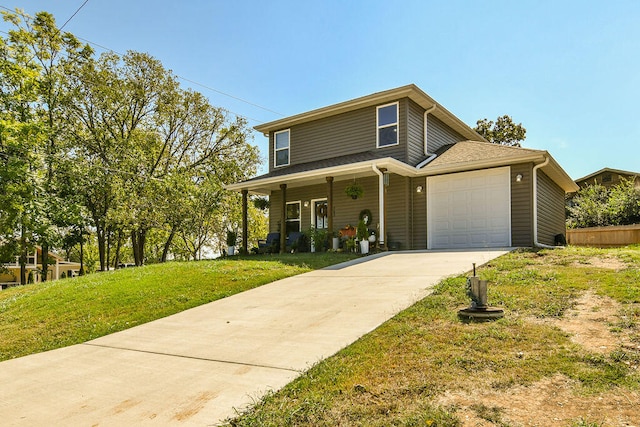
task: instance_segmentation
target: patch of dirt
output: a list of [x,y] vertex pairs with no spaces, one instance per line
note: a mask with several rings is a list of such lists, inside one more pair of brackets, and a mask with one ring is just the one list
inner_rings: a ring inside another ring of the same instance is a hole
[[619,313],[621,309],[621,304],[611,298],[599,296],[588,290],[577,299],[575,307],[571,309],[561,318],[530,319],[530,321],[552,325],[557,327],[570,334],[573,342],[582,346],[589,351],[602,354],[610,352],[624,345],[629,345],[630,337],[628,332],[613,333],[610,327],[619,320]]
[[[514,427],[569,426],[578,420],[601,423],[605,426],[640,426],[640,393],[614,390],[596,397],[584,397],[575,395],[572,390],[575,383],[561,374],[550,378],[546,378],[530,386],[515,386],[507,390],[495,390],[490,387],[479,387],[473,392],[446,392],[437,403],[445,407],[454,406],[458,409],[456,413],[465,427],[510,426]],[[491,421],[481,417],[482,411],[478,408],[489,408],[494,415]]]
[[[640,393],[620,390],[613,390],[601,395],[587,397],[573,394],[576,385],[571,379],[559,374],[553,377],[544,379],[530,386],[515,386],[505,390],[496,390],[488,384],[484,385],[479,380],[478,387],[471,391],[450,391],[441,396],[437,403],[443,406],[452,406],[458,408],[457,413],[465,426],[473,427],[492,426],[549,426],[554,425],[569,426],[580,419],[608,426],[629,426],[640,427]],[[640,352],[639,343],[632,341],[630,329],[615,333],[610,328],[620,320],[621,304],[610,298],[599,296],[589,291],[581,296],[573,309],[568,311],[562,319],[527,319],[530,321],[555,326],[570,334],[572,341],[584,347],[587,351],[600,354],[608,354],[620,348]],[[618,268],[614,259],[608,268]]]
[[577,267],[593,267],[613,270],[618,271],[622,270],[628,267],[624,262],[619,259],[615,257],[592,257],[584,261],[577,262],[572,263],[572,266]]

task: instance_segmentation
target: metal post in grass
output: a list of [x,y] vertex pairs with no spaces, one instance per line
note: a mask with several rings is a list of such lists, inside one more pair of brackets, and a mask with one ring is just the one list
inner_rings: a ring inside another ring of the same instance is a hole
[[458,315],[462,320],[471,321],[485,321],[498,319],[504,317],[504,310],[497,307],[490,307],[488,304],[487,281],[483,280],[476,276],[476,264],[473,262],[473,276],[467,278],[466,284],[467,294],[471,299],[471,306],[458,311]]

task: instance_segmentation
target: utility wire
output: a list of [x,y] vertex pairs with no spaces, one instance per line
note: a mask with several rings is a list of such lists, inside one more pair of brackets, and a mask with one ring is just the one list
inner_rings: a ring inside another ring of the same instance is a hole
[[72,15],[59,29],[60,32],[76,15],[88,2],[90,0],[85,0],[84,2]]
[[[206,89],[255,107],[274,114],[284,117],[285,115],[279,112],[244,99],[225,92],[206,85],[176,74],[176,77],[182,80]],[[76,36],[76,38],[106,51],[113,52],[120,56],[124,56],[123,54],[110,48],[80,37]],[[59,29],[59,31],[70,22],[81,9],[87,4],[89,0],[85,0],[84,2],[76,11]],[[226,110],[238,117],[240,117],[259,123],[263,123],[264,121],[252,118],[232,111],[227,109]],[[18,13],[26,19],[30,19],[31,17],[13,10],[4,6],[0,5],[1,8],[14,13]],[[3,33],[8,34],[7,32],[0,30]]]

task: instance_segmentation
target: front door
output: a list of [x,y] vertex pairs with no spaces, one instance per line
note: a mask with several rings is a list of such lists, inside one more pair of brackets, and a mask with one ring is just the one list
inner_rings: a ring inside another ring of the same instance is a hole
[[312,200],[312,214],[311,223],[314,228],[319,229],[327,229],[328,225],[328,204],[326,199],[321,200]]

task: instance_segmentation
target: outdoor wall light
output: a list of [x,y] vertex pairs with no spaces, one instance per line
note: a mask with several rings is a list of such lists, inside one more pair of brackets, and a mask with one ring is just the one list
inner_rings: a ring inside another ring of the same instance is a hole
[[423,186],[419,185],[416,188],[416,192],[418,193],[422,193],[423,189]]
[[308,201],[304,201],[304,206],[305,208],[309,207],[310,202]]
[[523,175],[521,174],[517,174],[516,177],[516,182],[521,182],[523,178]]

